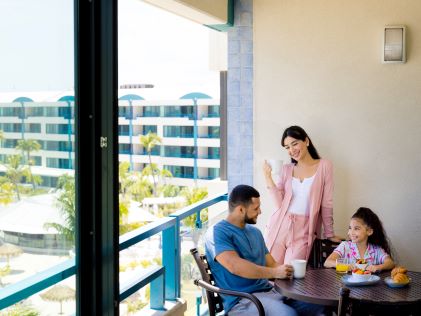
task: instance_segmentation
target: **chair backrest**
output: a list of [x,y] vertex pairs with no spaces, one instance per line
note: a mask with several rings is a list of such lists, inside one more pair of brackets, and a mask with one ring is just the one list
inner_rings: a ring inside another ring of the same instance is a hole
[[324,263],[327,258],[339,244],[339,243],[331,241],[327,239],[317,239],[317,237],[314,241],[311,254],[310,255],[308,262],[309,266],[313,268],[323,268],[324,264]]
[[[215,282],[207,260],[205,254],[200,254],[196,248],[190,249],[190,251],[194,258],[198,267],[203,281],[215,286]],[[208,299],[209,316],[213,316],[220,312],[224,310],[223,306],[222,299],[219,294],[210,291],[206,291],[207,301]]]

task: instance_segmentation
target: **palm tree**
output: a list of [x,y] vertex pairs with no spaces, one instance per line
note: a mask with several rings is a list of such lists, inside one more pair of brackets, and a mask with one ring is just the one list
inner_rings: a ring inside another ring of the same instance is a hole
[[3,130],[0,130],[0,147],[3,147],[3,140],[5,139],[4,136]]
[[14,187],[9,178],[5,177],[0,177],[0,204],[2,204],[6,205],[12,202],[13,200],[13,191]]
[[120,162],[119,165],[119,190],[122,199],[126,199],[126,194],[129,193],[131,187],[135,181],[133,175],[133,173],[129,171],[130,167],[130,163],[128,162]]
[[58,189],[61,191],[56,201],[58,207],[61,213],[64,218],[64,224],[55,223],[49,222],[44,224],[45,229],[53,228],[57,230],[59,234],[61,234],[70,242],[74,245],[75,237],[76,220],[75,211],[75,181],[73,176],[64,175],[59,178],[58,183]]
[[149,132],[145,135],[140,135],[140,142],[143,147],[144,147],[148,154],[149,160],[149,164],[151,167],[153,182],[153,194],[156,198],[157,194],[157,184],[155,176],[156,172],[156,170],[152,165],[151,152],[153,148],[157,145],[162,143],[161,139],[158,135],[154,133]]
[[130,192],[132,195],[133,200],[139,201],[140,202],[145,198],[150,197],[153,190],[153,188],[148,178],[142,175],[137,173],[135,176],[136,180],[130,188]]
[[[58,183],[58,189],[61,191],[56,201],[59,209],[64,219],[64,224],[56,223],[52,222],[48,222],[44,224],[44,228],[48,230],[48,229],[52,228],[56,229],[58,233],[62,235],[70,242],[74,245],[75,237],[76,222],[75,201],[75,180],[73,176],[64,175],[59,178]],[[122,226],[124,226],[124,217],[128,215],[127,202],[121,200],[119,204],[120,209],[119,213],[120,231]]]
[[26,162],[28,166],[28,173],[27,177],[31,181],[34,191],[36,187],[36,184],[40,184],[42,180],[41,179],[40,177],[33,176],[31,169],[31,165],[33,165],[33,160],[30,159],[30,156],[31,152],[35,151],[39,151],[41,149],[41,145],[35,140],[31,139],[24,140],[26,139],[22,139],[18,141],[18,143],[15,149],[21,150],[24,157],[26,153]]
[[167,177],[168,178],[172,178],[173,176],[173,175],[170,170],[165,169],[161,169],[159,173],[161,180],[164,184],[165,186],[166,182]]
[[20,182],[25,172],[25,168],[21,165],[21,161],[22,157],[19,155],[12,155],[7,157],[7,163],[5,164],[6,170],[6,177],[9,179],[13,186],[15,190],[17,197],[18,200],[20,200],[20,194],[18,185]]
[[[184,187],[180,193],[186,200],[186,205],[190,205],[202,200],[208,196],[207,188],[203,188],[197,187],[194,188]],[[191,228],[193,242],[196,249],[197,248],[199,239],[201,234],[199,228],[196,227],[196,219],[198,215],[194,214],[182,220],[184,225]],[[201,221],[204,222],[208,220],[208,211],[209,210],[205,209],[201,211],[200,216]]]
[[175,197],[179,195],[180,191],[180,187],[176,185],[168,184],[163,184],[159,189],[159,193],[163,195],[161,196],[168,197]]

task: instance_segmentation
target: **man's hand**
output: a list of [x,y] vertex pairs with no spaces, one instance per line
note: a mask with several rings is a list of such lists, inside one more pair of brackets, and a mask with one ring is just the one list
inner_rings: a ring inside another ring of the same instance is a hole
[[284,279],[289,278],[290,280],[293,276],[293,268],[291,265],[285,264],[283,265],[279,265],[273,269],[275,269],[275,278]]

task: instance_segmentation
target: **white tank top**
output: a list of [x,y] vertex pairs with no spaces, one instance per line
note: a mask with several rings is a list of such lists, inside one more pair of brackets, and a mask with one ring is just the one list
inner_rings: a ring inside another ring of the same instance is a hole
[[291,213],[299,215],[304,215],[309,216],[309,197],[311,188],[315,175],[314,176],[308,178],[304,178],[302,183],[299,178],[292,178],[292,197],[290,205],[288,211]]

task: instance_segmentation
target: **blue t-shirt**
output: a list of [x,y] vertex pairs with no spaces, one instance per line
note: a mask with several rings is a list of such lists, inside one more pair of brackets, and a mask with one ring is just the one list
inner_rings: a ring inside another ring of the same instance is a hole
[[[208,229],[205,238],[206,255],[217,286],[221,288],[246,292],[249,293],[271,290],[272,286],[267,279],[249,279],[238,276],[231,273],[218,262],[214,258],[225,251],[235,251],[242,258],[258,265],[265,266],[266,262],[265,256],[269,252],[265,244],[262,234],[258,229],[251,225],[247,224],[243,229],[231,224],[224,219]],[[224,308],[226,313],[238,302],[239,298],[231,296],[221,295],[223,300]]]

